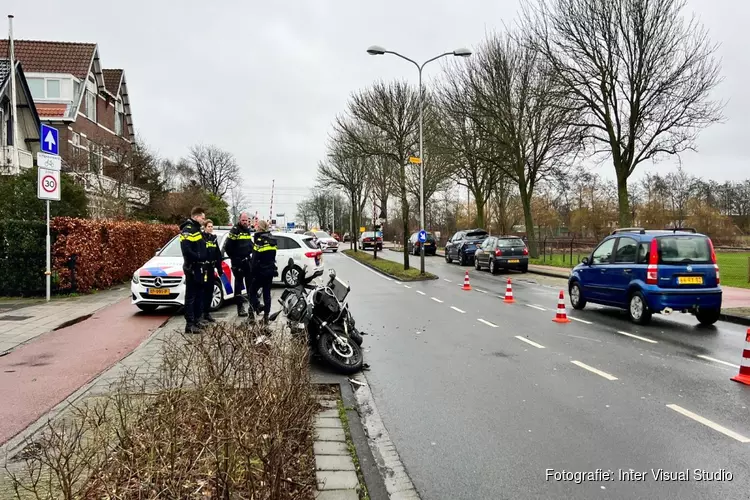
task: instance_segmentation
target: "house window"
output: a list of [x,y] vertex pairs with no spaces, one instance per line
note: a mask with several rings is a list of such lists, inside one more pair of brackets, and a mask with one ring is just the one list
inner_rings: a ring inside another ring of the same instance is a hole
[[27,78],[27,83],[34,99],[45,99],[45,80],[42,78]]
[[102,160],[101,149],[98,145],[90,144],[89,153],[89,170],[95,174],[100,175],[102,170]]
[[122,100],[118,99],[115,106],[115,133],[119,136],[123,136],[123,107]]
[[85,99],[85,115],[91,120],[95,122],[97,121],[97,88],[95,83],[88,80],[86,84]]
[[46,97],[49,99],[59,99],[61,96],[61,84],[60,80],[54,79],[46,79]]
[[80,144],[80,136],[78,133],[74,132],[72,132],[72,138],[71,140],[73,145],[75,146],[79,146]]

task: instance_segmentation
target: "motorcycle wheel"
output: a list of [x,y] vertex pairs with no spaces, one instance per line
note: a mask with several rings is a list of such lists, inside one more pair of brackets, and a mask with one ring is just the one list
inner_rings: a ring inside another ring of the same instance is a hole
[[363,354],[361,348],[355,342],[351,341],[347,342],[344,353],[349,356],[343,356],[335,350],[343,348],[336,345],[336,338],[328,332],[324,332],[318,337],[317,351],[324,361],[329,364],[342,374],[353,374],[359,372],[363,364]]

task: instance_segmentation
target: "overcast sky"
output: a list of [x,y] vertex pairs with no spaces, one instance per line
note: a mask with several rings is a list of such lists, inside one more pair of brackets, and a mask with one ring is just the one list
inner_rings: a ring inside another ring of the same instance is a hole
[[[349,94],[379,78],[408,78],[416,84],[416,68],[393,56],[369,57],[364,49],[375,43],[420,60],[463,46],[474,47],[486,34],[516,19],[518,0],[419,0],[339,1],[327,0],[288,1],[192,0],[131,0],[127,2],[80,0],[73,2],[54,0],[4,0],[6,14],[15,14],[15,38],[26,39],[97,42],[104,67],[125,69],[137,132],[163,156],[179,158],[192,143],[213,143],[234,153],[242,168],[244,184],[252,209],[268,215],[272,179],[276,181],[275,211],[291,213],[314,182],[317,162],[323,157],[332,119],[344,109]],[[749,178],[747,145],[750,128],[750,99],[748,91],[747,35],[750,6],[736,0],[687,0],[689,9],[695,12],[709,29],[713,40],[719,42],[725,80],[716,94],[727,101],[726,122],[702,133],[698,154],[683,154],[683,166],[691,173],[719,180]],[[440,73],[440,65],[435,63],[425,71],[428,80]],[[675,162],[663,162],[654,167],[649,164],[640,169],[672,169]],[[611,165],[605,164],[597,169],[610,178]]]

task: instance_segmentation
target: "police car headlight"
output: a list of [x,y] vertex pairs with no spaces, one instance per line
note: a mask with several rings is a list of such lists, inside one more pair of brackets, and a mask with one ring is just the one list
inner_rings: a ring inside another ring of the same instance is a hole
[[133,275],[132,278],[132,283],[136,284],[140,284],[138,283],[140,282],[137,270]]

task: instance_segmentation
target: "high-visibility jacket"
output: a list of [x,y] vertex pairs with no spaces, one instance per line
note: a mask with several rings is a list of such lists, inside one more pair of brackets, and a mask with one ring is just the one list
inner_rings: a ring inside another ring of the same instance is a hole
[[256,277],[271,277],[277,274],[276,262],[277,242],[271,236],[269,232],[260,232],[255,234],[254,241],[254,249],[252,261],[253,272]]
[[205,240],[199,223],[191,218],[182,223],[180,227],[180,242],[184,263],[189,266],[196,263],[202,263],[208,261],[208,254]]
[[244,227],[238,222],[232,227],[227,236],[227,242],[224,249],[231,260],[233,266],[239,266],[245,259],[250,259],[253,251],[253,237],[249,227]]
[[215,234],[208,233],[204,233],[204,237],[206,242],[208,261],[211,262],[220,275],[223,273],[222,266],[222,260],[223,262],[221,251],[218,244],[218,240]]

